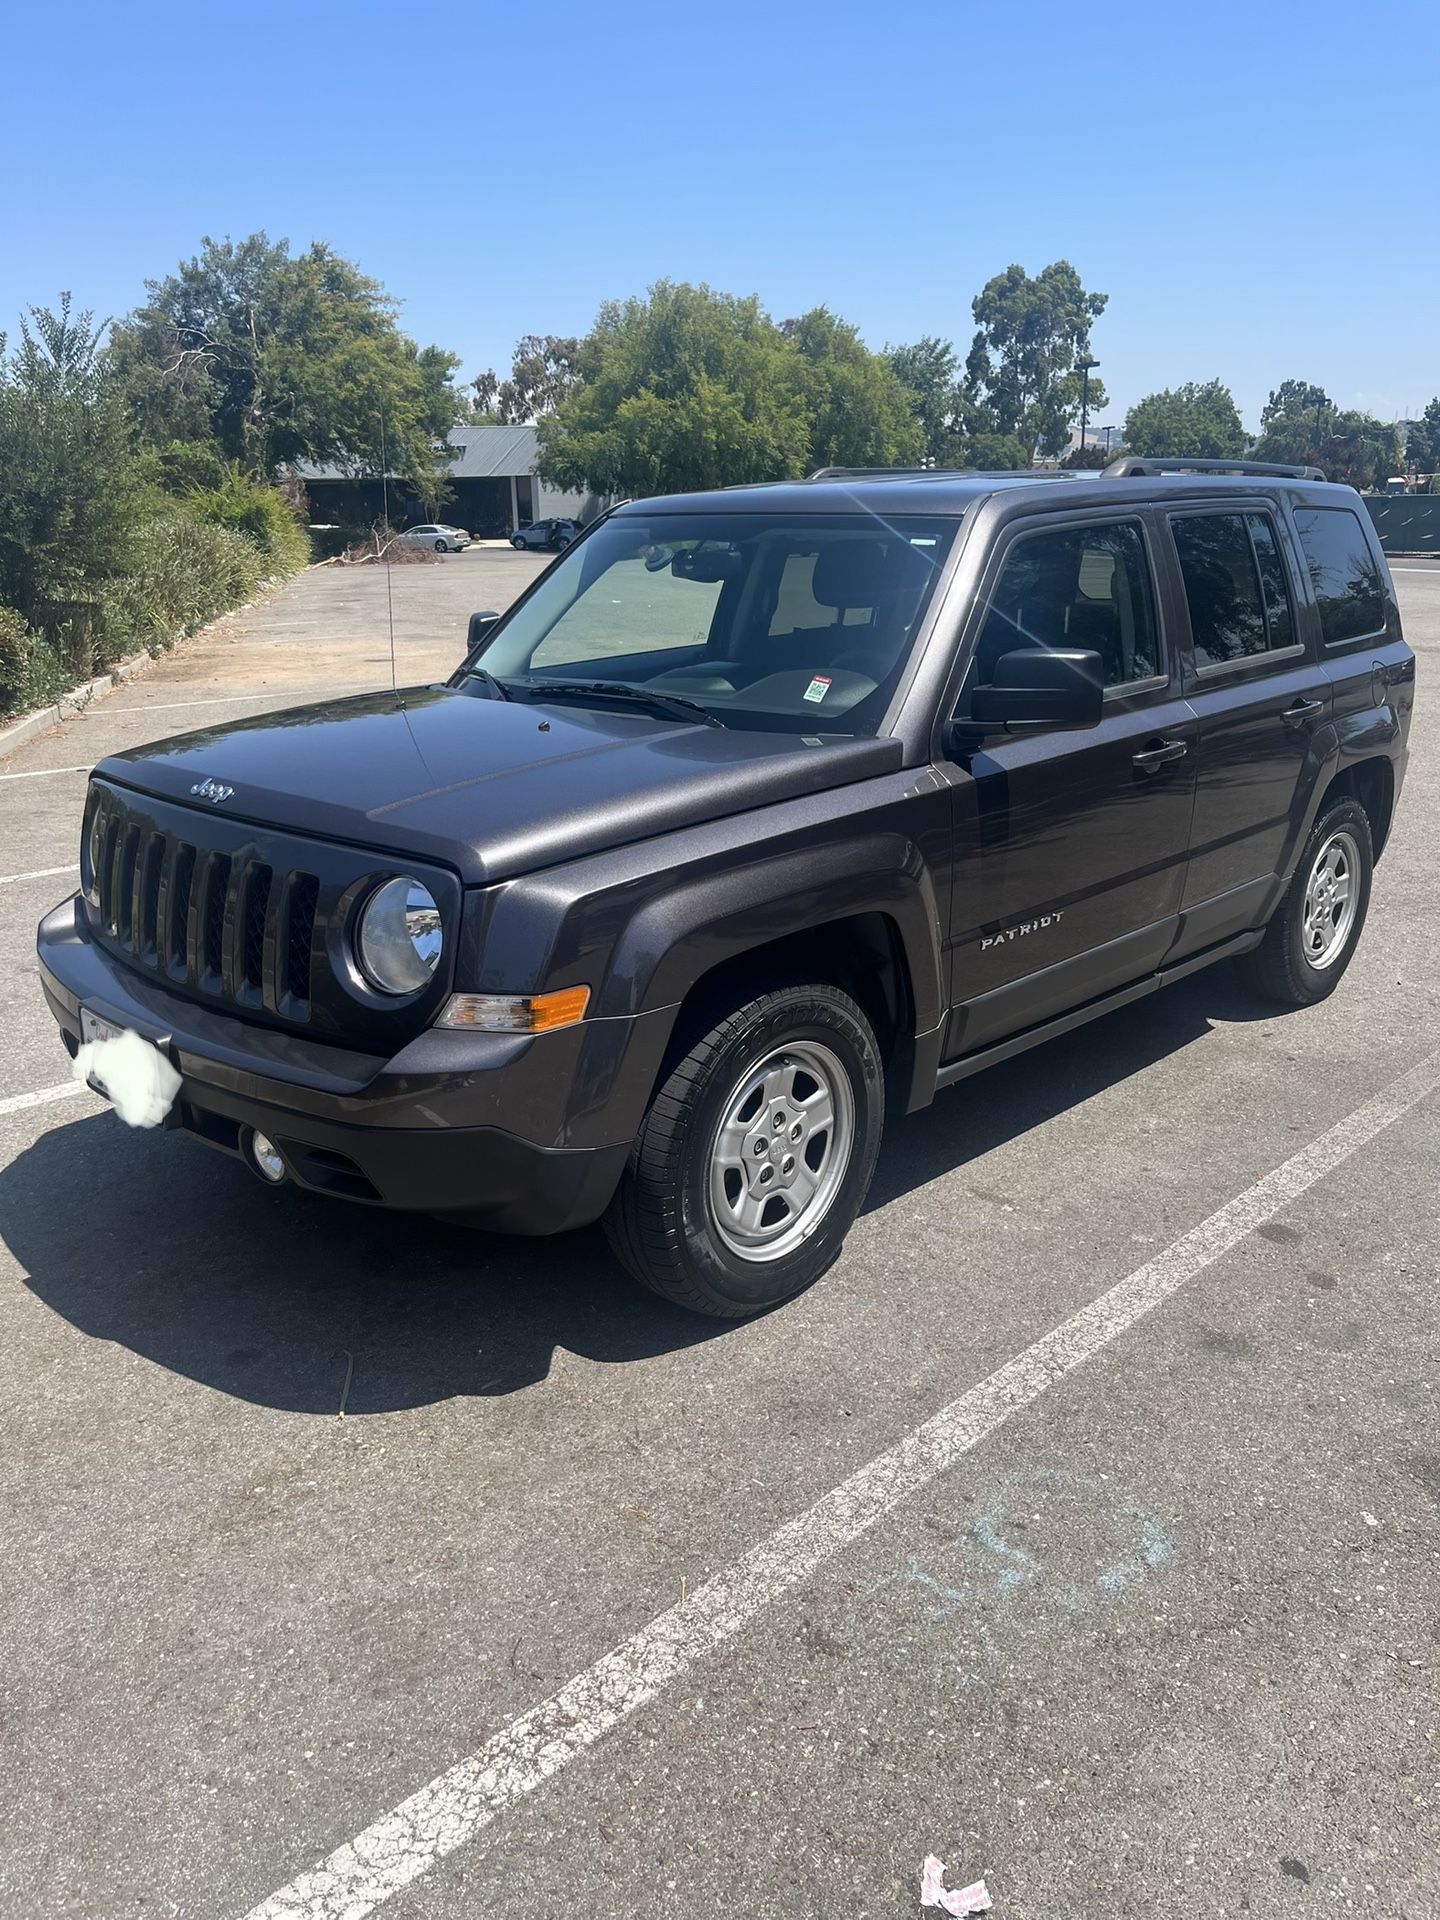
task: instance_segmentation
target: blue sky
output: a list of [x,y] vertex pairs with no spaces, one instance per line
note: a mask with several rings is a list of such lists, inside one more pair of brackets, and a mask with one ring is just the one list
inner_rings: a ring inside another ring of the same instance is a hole
[[758,295],[778,318],[823,301],[857,325],[873,347],[937,332],[969,345],[972,296],[994,271],[1067,257],[1111,302],[1092,339],[1111,398],[1100,424],[1155,387],[1220,375],[1253,426],[1268,389],[1287,375],[1319,380],[1338,402],[1394,417],[1440,391],[1440,204],[1434,186],[1440,94],[1440,5],[1434,0],[1056,5],[936,0],[928,7],[787,0],[496,6],[246,5],[220,9],[82,2],[60,12],[30,5],[9,18],[0,91],[6,153],[32,162],[0,210],[0,328],[65,287],[99,315],[123,312],[206,233],[328,240],[399,296],[408,330],[462,354],[464,375],[507,360],[521,332],[583,332],[600,302],[669,275]]

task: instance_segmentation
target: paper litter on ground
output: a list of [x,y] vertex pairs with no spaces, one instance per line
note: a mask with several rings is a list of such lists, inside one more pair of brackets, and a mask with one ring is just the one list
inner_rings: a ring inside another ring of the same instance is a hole
[[921,1903],[922,1907],[936,1907],[956,1918],[987,1912],[992,1909],[992,1903],[983,1878],[964,1888],[951,1891],[944,1888],[943,1879],[946,1870],[943,1862],[932,1855],[925,1858],[922,1870]]

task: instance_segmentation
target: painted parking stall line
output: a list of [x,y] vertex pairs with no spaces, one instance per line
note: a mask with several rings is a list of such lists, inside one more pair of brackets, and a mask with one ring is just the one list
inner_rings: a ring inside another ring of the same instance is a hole
[[88,1090],[83,1081],[74,1080],[31,1092],[0,1098],[0,1119],[16,1112],[47,1105],[72,1097]]
[[65,865],[45,869],[31,870],[9,875],[0,876],[0,886],[13,885],[40,879],[56,877],[78,872],[78,863],[70,863]]
[[180,711],[207,706],[278,701],[289,705],[326,697],[334,690],[324,687],[310,689],[266,690],[254,693],[164,702],[139,703],[124,707],[107,707],[105,719],[128,719],[156,712]]
[[11,781],[49,777],[64,774],[89,773],[92,769],[88,763],[84,765],[0,773],[0,780]]
[[1440,1085],[1439,1050],[1346,1118],[923,1424],[575,1678],[320,1862],[251,1910],[244,1920],[361,1920],[583,1754],[868,1530],[918,1493],[1019,1411],[1029,1406],[1388,1128]]

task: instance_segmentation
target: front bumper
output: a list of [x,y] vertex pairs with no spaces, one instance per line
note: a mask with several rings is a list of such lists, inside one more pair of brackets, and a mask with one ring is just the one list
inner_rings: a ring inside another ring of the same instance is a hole
[[623,1171],[631,1138],[606,1139],[604,1087],[624,1067],[624,1078],[652,1073],[664,1040],[650,1019],[590,1022],[542,1036],[427,1031],[389,1060],[259,1027],[188,1001],[121,966],[91,940],[73,899],[43,918],[36,937],[43,990],[72,1058],[80,1043],[80,1006],[163,1047],[182,1077],[167,1127],[241,1157],[252,1129],[268,1135],[280,1148],[293,1181],[311,1191],[390,1208],[459,1214],[502,1232],[552,1234],[590,1223],[604,1211]]

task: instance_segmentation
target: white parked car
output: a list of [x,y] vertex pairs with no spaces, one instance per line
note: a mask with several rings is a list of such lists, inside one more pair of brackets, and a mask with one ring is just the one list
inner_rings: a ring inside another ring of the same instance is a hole
[[471,544],[471,535],[466,531],[456,527],[440,524],[428,524],[408,528],[398,536],[399,543],[432,547],[436,552],[461,551]]

